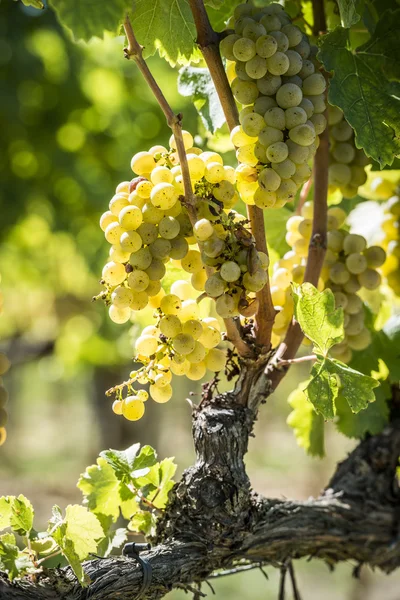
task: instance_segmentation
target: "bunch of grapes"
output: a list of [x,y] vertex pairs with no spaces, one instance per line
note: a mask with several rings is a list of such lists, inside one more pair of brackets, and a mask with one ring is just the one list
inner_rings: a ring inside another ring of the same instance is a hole
[[367,178],[365,168],[371,161],[362,150],[355,147],[354,131],[345,119],[342,110],[336,106],[328,105],[328,116],[330,143],[329,185],[329,191],[334,192],[337,188],[346,198],[351,198],[358,194],[358,188],[366,182]]
[[400,295],[400,196],[394,195],[386,202],[384,210],[385,216],[382,226],[385,236],[383,243],[387,253],[387,259],[382,269],[383,274],[386,276],[388,285],[392,288],[396,295]]
[[[6,355],[1,352],[0,355],[0,446],[3,445],[6,440],[7,435],[6,428],[5,428],[8,420],[8,416],[5,408],[7,404],[8,398],[8,393],[6,389],[3,384],[2,376],[7,373],[10,367],[10,362]],[[3,301],[2,294],[0,291],[0,314],[2,311],[2,305]]]
[[[172,136],[169,150],[162,146],[155,146],[147,152],[139,152],[132,158],[131,167],[137,177],[119,184],[106,212],[101,216],[100,223],[106,239],[111,245],[108,263],[103,267],[102,278],[106,289],[102,296],[109,305],[109,317],[116,323],[125,323],[131,318],[131,312],[143,310],[147,305],[156,306],[162,292],[161,281],[165,274],[168,261],[177,261],[184,270],[192,274],[192,284],[197,291],[204,289],[206,275],[199,250],[189,247],[196,243],[190,218],[184,200],[181,168]],[[212,201],[221,207],[229,209],[238,200],[235,185],[235,172],[232,167],[224,166],[222,158],[216,152],[205,152],[193,146],[193,138],[189,132],[184,131],[183,136],[194,193],[201,195],[205,203]]]
[[[138,420],[144,413],[144,403],[150,395],[153,400],[159,403],[166,403],[172,396],[173,392],[171,384],[172,375],[182,376],[186,375],[190,380],[197,381],[204,377],[207,369],[216,373],[224,368],[226,360],[225,352],[217,347],[222,341],[219,321],[214,317],[200,318],[198,304],[191,296],[191,285],[186,281],[177,280],[171,285],[171,293],[164,296],[156,313],[156,324],[145,327],[135,344],[136,358],[143,366],[130,374],[129,390],[133,393],[124,398],[114,400],[113,409],[116,414],[122,414],[129,420]],[[150,385],[148,394],[145,390],[133,391],[132,386],[134,382]]]
[[[198,302],[188,293],[188,288],[215,299],[217,313],[224,318],[254,312],[255,294],[267,281],[268,256],[256,251],[253,238],[244,225],[248,222],[232,208],[239,198],[235,187],[236,175],[232,167],[224,166],[222,158],[216,152],[205,152],[193,146],[193,136],[184,130],[183,138],[191,182],[196,200],[195,217],[185,201],[181,169],[173,135],[168,149],[157,145],[146,152],[139,152],[132,158],[131,167],[137,177],[119,184],[106,212],[101,216],[100,224],[111,247],[107,264],[103,267],[102,280],[106,290],[99,295],[109,306],[109,317],[116,323],[128,322],[133,314],[149,306],[155,309],[155,324],[145,328],[136,343],[136,359],[144,365],[132,374],[126,385],[115,387],[118,395],[113,405],[113,411],[131,420],[138,420],[144,414],[144,403],[149,396],[145,390],[134,391],[133,383],[150,384],[150,395],[156,402],[166,402],[172,395],[171,374],[184,375],[193,380],[201,379],[207,370],[218,371],[225,367],[225,353],[217,347],[222,339],[219,323],[215,318],[200,318]],[[180,281],[173,283],[169,294],[165,294],[161,281],[166,273],[169,262],[191,275],[191,283]],[[126,387],[129,394],[124,400],[121,393]]]
[[[336,307],[343,307],[344,313],[345,340],[331,349],[332,356],[344,362],[350,362],[353,350],[363,350],[371,343],[371,335],[365,324],[365,314],[363,302],[358,293],[363,288],[375,290],[381,284],[381,274],[376,270],[384,264],[386,257],[384,249],[378,246],[368,246],[364,237],[350,233],[342,227],[347,215],[340,207],[331,207],[328,211],[328,225],[327,250],[318,285],[319,290],[329,288],[334,293]],[[306,201],[301,210],[301,214],[288,218],[286,239],[292,250],[288,252],[274,266],[274,272],[271,278],[271,292],[274,305],[279,312],[274,323],[274,335],[280,338],[285,332],[293,313],[293,302],[290,292],[290,282],[301,283],[304,277],[307,253],[312,230],[313,205]]]
[[222,55],[228,60],[227,71],[234,97],[243,106],[239,116],[240,124],[231,133],[231,141],[237,148],[237,158],[240,164],[237,170],[237,187],[246,204],[254,204],[260,208],[280,207],[294,198],[298,189],[312,175],[309,163],[318,148],[319,136],[326,127],[324,94],[326,87],[325,77],[315,68],[315,48],[311,47],[307,37],[298,27],[294,26],[281,5],[274,3],[262,8],[247,3],[237,6],[232,24],[235,32],[222,39],[220,46]]

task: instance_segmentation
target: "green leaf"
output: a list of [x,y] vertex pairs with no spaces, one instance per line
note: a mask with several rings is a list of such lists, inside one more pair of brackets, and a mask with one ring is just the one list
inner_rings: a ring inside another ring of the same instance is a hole
[[153,465],[157,463],[157,456],[155,451],[150,445],[146,445],[141,448],[139,455],[134,461],[131,473],[132,479],[148,472]]
[[22,536],[26,535],[32,529],[33,523],[34,511],[32,505],[28,499],[21,494],[18,498],[14,498],[11,505],[10,525],[13,531]]
[[344,317],[342,308],[335,309],[335,303],[334,296],[331,290],[327,289],[322,292],[318,291],[311,283],[305,283],[299,286],[293,285],[293,292],[295,317],[304,333],[314,344],[316,352],[326,356],[329,349],[334,345],[340,342],[344,339],[344,329],[343,325]]
[[80,583],[85,586],[88,582],[88,579],[82,568],[81,562],[87,558],[90,553],[96,553],[98,542],[104,538],[104,532],[100,522],[94,514],[90,512],[85,507],[77,505],[67,505],[65,518],[62,517],[61,511],[58,506],[53,507],[53,517],[50,522],[50,534],[57,543],[70,564]]
[[226,23],[230,17],[233,13],[234,9],[237,5],[241,3],[241,0],[207,0],[205,3],[207,7],[207,12],[212,26],[214,30],[219,32],[224,30],[226,27]]
[[101,452],[100,457],[106,460],[109,465],[114,469],[116,477],[120,480],[127,478],[129,479],[133,470],[135,460],[140,450],[140,444],[137,443],[122,451],[112,449]]
[[35,572],[35,567],[25,552],[21,552],[16,544],[15,535],[8,533],[0,536],[0,569],[6,572],[10,580],[12,580],[28,572]]
[[304,389],[308,382],[303,382],[288,396],[288,401],[293,410],[289,415],[287,419],[287,424],[293,428],[296,439],[299,446],[304,448],[308,455],[323,457],[325,453],[324,448],[324,421],[322,416],[316,412],[313,406],[307,399],[304,393]]
[[224,114],[215,87],[208,69],[187,66],[182,68],[179,72],[178,85],[178,90],[181,95],[185,97],[191,97],[205,128],[212,133],[221,128],[226,122]]
[[74,0],[50,0],[50,3],[55,12],[60,23],[70,31],[75,41],[83,40],[88,41],[94,37],[102,38],[105,31],[117,33],[122,22],[126,10],[130,8],[131,4],[130,0],[108,0],[101,2],[94,2],[90,0],[82,0],[78,2]]
[[386,384],[381,384],[381,386],[375,390],[376,399],[363,410],[354,415],[345,399],[340,393],[336,401],[337,415],[338,418],[336,424],[338,430],[348,437],[362,439],[366,434],[375,435],[381,432],[389,421],[389,409],[387,401],[390,397],[390,387]]
[[2,496],[0,499],[0,531],[10,526],[10,519],[12,511],[12,503],[15,497],[13,496]]
[[40,532],[36,538],[30,540],[30,545],[32,550],[39,554],[43,555],[47,555],[53,552],[57,547],[55,540],[49,536],[47,532]]
[[367,407],[369,403],[375,400],[373,389],[379,385],[379,382],[372,378],[351,368],[337,360],[325,358],[324,360],[318,360],[314,365],[311,372],[312,379],[305,390],[305,394],[318,412],[326,419],[333,419],[336,413],[336,401],[339,394],[345,399],[354,413],[358,413],[361,410]]
[[379,21],[371,38],[368,42],[354,51],[350,48],[348,31],[342,28],[338,28],[322,38],[321,47],[318,56],[324,65],[326,70],[334,72],[329,89],[329,102],[341,108],[349,124],[354,128],[357,147],[363,148],[367,155],[377,161],[382,167],[393,162],[394,158],[400,151],[400,47],[398,43],[398,33],[400,26],[400,9],[393,12],[387,11]]
[[96,552],[100,555],[106,557],[111,555],[114,549],[119,549],[127,540],[127,529],[123,528],[118,528],[107,533],[106,537],[101,541]]
[[23,4],[28,7],[31,6],[37,9],[44,9],[45,7],[42,1],[40,0],[22,0]]
[[373,371],[380,371],[379,359],[383,361],[387,367],[388,371],[388,379],[391,383],[395,384],[400,381],[400,317],[393,315],[386,323],[382,331],[371,331],[372,338],[371,343],[367,349],[359,352],[354,352],[350,365],[353,368],[364,373],[369,374]]
[[333,419],[336,412],[335,402],[338,395],[339,384],[337,377],[329,373],[326,367],[327,359],[321,361],[317,361],[313,366],[311,372],[311,380],[305,391],[306,397],[313,405],[316,411],[326,419]]
[[341,21],[343,27],[348,28],[359,21],[361,17],[360,11],[363,6],[363,0],[338,0],[338,4],[340,13]]
[[139,43],[144,47],[143,52],[144,59],[156,53],[156,51],[173,66],[178,63],[182,65],[187,64],[193,59],[198,60],[199,54],[195,46],[196,30],[187,0],[143,0],[136,0],[131,18],[134,31]]
[[85,498],[89,510],[93,512],[111,516],[115,522],[119,516],[119,512],[121,501],[119,491],[120,487],[120,483],[115,474],[113,467],[107,463],[106,459],[101,457],[97,459],[97,464],[89,466],[86,470],[80,477],[77,486],[82,492]]
[[363,16],[363,20],[370,33],[373,33],[380,18],[387,10],[393,10],[397,6],[399,6],[399,0],[369,0],[365,3]]
[[149,512],[145,511],[141,511],[135,515],[131,520],[128,526],[128,530],[139,533],[147,537],[152,531],[155,525],[155,518],[153,514]]

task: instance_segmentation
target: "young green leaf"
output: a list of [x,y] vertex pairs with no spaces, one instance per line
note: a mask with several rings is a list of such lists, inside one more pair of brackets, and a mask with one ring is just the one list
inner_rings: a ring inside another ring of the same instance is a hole
[[90,553],[96,553],[98,542],[105,537],[103,529],[100,522],[94,514],[89,512],[85,507],[77,505],[69,505],[66,509],[65,518],[62,517],[61,511],[58,506],[53,507],[53,517],[50,522],[49,529],[49,533],[54,539],[69,562],[79,581],[83,585],[88,584],[88,579],[81,566],[81,562],[87,558]]
[[117,33],[126,11],[130,8],[131,4],[128,0],[115,0],[103,2],[76,2],[73,0],[50,0],[50,3],[56,14],[60,23],[70,31],[75,41],[83,40],[87,42],[94,37],[102,38],[105,31]]
[[369,403],[367,407],[356,414],[353,413],[345,398],[340,393],[336,401],[337,415],[336,427],[339,431],[348,437],[362,439],[366,434],[375,435],[381,432],[388,422],[389,416],[389,409],[387,401],[390,397],[390,387],[386,384],[381,384],[381,386],[375,390],[375,394],[376,398],[374,402]]
[[206,0],[205,4],[206,4],[208,16],[209,16],[210,22],[214,30],[219,32],[226,29],[226,23],[233,13],[234,9],[237,5],[242,3],[241,0]]
[[181,95],[185,97],[191,97],[205,128],[212,133],[221,128],[226,122],[224,114],[214,85],[208,69],[186,66],[181,69],[179,73],[178,84],[178,90]]
[[129,479],[133,470],[134,463],[140,450],[140,444],[136,443],[125,450],[121,451],[110,449],[100,453],[100,457],[106,460],[109,465],[114,469],[116,477],[120,480],[127,478]]
[[42,1],[40,0],[22,0],[23,4],[26,6],[31,6],[34,8],[38,9],[43,10],[45,7]]
[[124,528],[120,528],[108,532],[105,538],[99,543],[97,551],[98,554],[105,557],[110,556],[114,549],[119,549],[127,540],[127,530]]
[[34,572],[35,568],[28,555],[20,551],[16,543],[15,536],[9,532],[0,536],[0,569],[6,572],[10,580],[12,580],[28,572]]
[[379,382],[372,378],[353,369],[341,362],[333,359],[326,358],[323,360],[318,360],[313,366],[311,373],[312,378],[309,384],[305,390],[305,394],[318,412],[326,419],[333,419],[336,413],[336,402],[339,392],[349,405],[351,410],[356,413],[366,408],[370,402],[374,402],[375,398],[373,389],[379,385]]
[[134,10],[131,15],[132,25],[139,43],[143,46],[143,55],[145,59],[158,51],[161,57],[166,59],[173,67],[176,63],[183,65],[199,58],[199,54],[195,46],[196,30],[188,2],[184,0],[154,0],[150,3],[146,0],[136,0]]
[[329,349],[334,345],[342,341],[344,337],[343,316],[343,309],[339,308],[335,310],[335,302],[333,293],[329,288],[320,293],[311,283],[305,283],[299,286],[293,285],[293,292],[295,317],[304,333],[314,344],[315,348],[315,352],[326,356]]
[[318,56],[327,71],[334,71],[329,88],[329,101],[343,110],[346,119],[355,130],[356,144],[383,167],[391,164],[400,151],[400,48],[398,41],[398,33],[400,26],[400,10],[388,11],[381,17],[371,38],[367,43],[353,51],[350,45],[348,31],[340,27],[323,37]]
[[11,506],[10,525],[13,531],[22,536],[27,535],[32,528],[33,524],[34,511],[32,505],[28,499],[22,495],[21,495],[13,499]]
[[142,535],[147,536],[151,533],[155,525],[155,518],[153,514],[147,511],[140,511],[133,517],[128,525],[128,529],[133,532],[141,533]]
[[86,470],[80,477],[77,486],[82,492],[88,507],[90,511],[112,517],[114,523],[119,516],[119,511],[121,502],[121,498],[119,493],[120,487],[120,483],[115,474],[113,467],[105,459],[101,457],[97,459],[97,464],[89,466]]
[[307,399],[304,393],[304,389],[308,382],[303,382],[288,396],[288,402],[293,410],[287,417],[287,424],[293,428],[296,439],[299,446],[304,448],[308,455],[323,457],[325,453],[324,448],[324,420],[322,416],[316,412],[313,406]]

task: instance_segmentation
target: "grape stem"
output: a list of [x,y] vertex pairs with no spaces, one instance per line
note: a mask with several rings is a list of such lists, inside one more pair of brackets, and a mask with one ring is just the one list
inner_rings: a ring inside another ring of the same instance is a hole
[[[219,36],[212,28],[205,8],[203,0],[189,0],[190,5],[197,31],[197,43],[203,55],[216,89],[230,131],[239,124],[239,117],[237,107],[228,81],[219,50]],[[256,342],[267,350],[271,347],[271,339],[272,329],[275,318],[275,311],[271,296],[269,278],[263,289],[257,293],[259,308],[255,317],[256,327]],[[264,215],[262,209],[255,206],[247,206],[247,212],[257,249],[268,255],[264,223]]]
[[[314,205],[313,226],[304,278],[304,282],[309,282],[317,286],[324,260],[326,250],[327,228],[327,206],[328,184],[329,150],[329,135],[328,126],[320,136],[320,143],[314,159]],[[284,339],[278,347],[274,357],[267,369],[272,389],[275,389],[285,374],[295,356],[304,336],[299,324],[293,319]],[[286,368],[279,368],[285,364]]]
[[133,59],[154,95],[166,118],[167,124],[171,129],[174,136],[178,155],[182,172],[182,176],[186,203],[191,218],[196,218],[195,198],[193,192],[190,175],[182,134],[182,114],[176,115],[173,111],[156,81],[143,57],[142,48],[135,36],[129,16],[127,14],[124,21],[124,28],[128,43],[128,46],[124,50],[124,54],[127,59]]
[[317,356],[313,354],[312,355],[308,355],[294,358],[294,359],[281,360],[278,362],[277,367],[279,367],[294,364],[317,360]]
[[[186,204],[190,219],[193,225],[197,221],[196,200],[193,192],[188,164],[182,134],[182,126],[181,128],[182,114],[175,115],[172,109],[156,81],[143,57],[142,48],[136,39],[130,19],[127,14],[124,20],[124,28],[128,43],[128,46],[124,50],[124,54],[127,59],[133,59],[135,62],[154,95],[167,120],[167,123],[171,129],[175,139],[178,154],[181,167],[185,196]],[[250,356],[251,350],[241,337],[232,319],[224,319],[225,324],[229,339],[236,348],[239,354],[243,356]],[[221,58],[220,60],[223,73],[224,72]],[[218,53],[218,45],[216,47]]]

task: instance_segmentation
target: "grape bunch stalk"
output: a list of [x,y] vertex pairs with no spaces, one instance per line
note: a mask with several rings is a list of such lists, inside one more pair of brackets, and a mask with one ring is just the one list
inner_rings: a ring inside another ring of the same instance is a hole
[[315,56],[317,47],[311,46],[306,35],[297,27],[292,24],[290,18],[281,5],[274,3],[262,8],[247,3],[237,6],[230,24],[235,29],[220,42],[221,53],[227,60],[227,73],[234,98],[242,107],[239,116],[240,124],[231,131],[231,141],[237,148],[238,165],[237,172],[238,189],[245,203],[261,208],[280,207],[294,199],[299,187],[311,177],[310,161],[314,156],[319,144],[319,135],[326,129],[326,119],[324,115],[326,82],[324,75],[319,70]]

